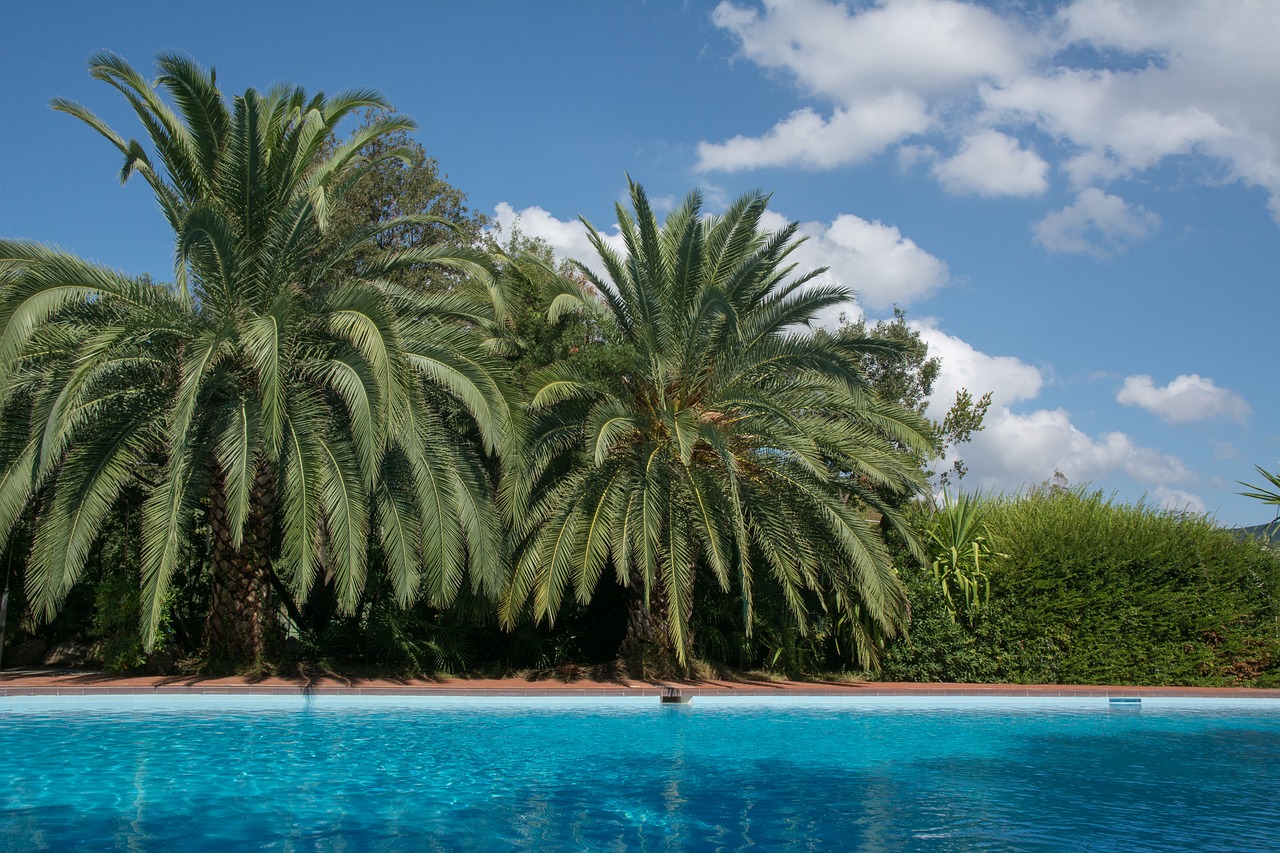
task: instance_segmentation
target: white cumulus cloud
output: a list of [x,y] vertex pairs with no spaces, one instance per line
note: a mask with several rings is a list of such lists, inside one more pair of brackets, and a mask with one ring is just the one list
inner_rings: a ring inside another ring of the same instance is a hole
[[1251,412],[1251,408],[1242,397],[1230,390],[1219,386],[1211,379],[1194,374],[1178,376],[1163,387],[1157,386],[1150,375],[1134,375],[1126,377],[1116,399],[1120,404],[1144,408],[1172,425],[1223,417],[1243,423]]
[[[541,207],[532,206],[517,210],[507,202],[500,202],[495,207],[493,220],[504,233],[508,234],[517,229],[526,236],[545,241],[559,259],[573,259],[583,263],[599,276],[604,277],[605,273],[599,263],[597,254],[589,239],[585,226],[578,220],[561,220]],[[605,229],[602,232],[607,243],[619,250],[623,249],[622,237]]]
[[1140,206],[1130,205],[1118,196],[1105,193],[1093,186],[1080,192],[1073,203],[1064,208],[1051,212],[1033,226],[1035,242],[1052,252],[1083,253],[1105,258],[1122,251],[1130,244],[1144,239],[1160,226],[1159,215]]
[[968,389],[976,398],[989,391],[995,405],[1007,407],[1015,403],[1036,398],[1045,383],[1039,369],[1011,356],[995,356],[979,351],[969,343],[938,328],[936,319],[911,320],[910,325],[928,346],[930,356],[941,358],[942,370],[935,383],[930,402],[929,415],[940,421],[954,400],[957,390]]
[[[764,166],[830,168],[861,162],[896,145],[925,147],[978,130],[1019,141],[997,151],[997,136],[981,136],[946,163],[933,162],[935,176],[951,191],[1018,195],[1042,191],[1029,140],[1051,137],[1055,162],[1077,190],[1141,173],[1172,157],[1192,158],[1197,167],[1180,171],[1185,179],[1212,184],[1233,180],[1268,192],[1272,216],[1280,222],[1280,114],[1275,97],[1280,75],[1280,3],[1263,0],[1074,0],[1049,10],[1021,3],[982,4],[935,0],[881,0],[875,3],[765,0],[763,7],[722,1],[714,10],[711,21],[734,39],[741,57],[790,81],[811,102],[762,133],[700,144],[698,166],[704,170],[741,170]],[[974,185],[967,160],[981,161],[985,142],[987,160],[1004,152],[1005,180]]]
[[1033,151],[1023,148],[1018,140],[995,130],[987,129],[970,135],[963,139],[956,154],[949,159],[936,163],[932,170],[945,190],[954,194],[972,193],[982,196],[1033,196],[1041,194],[1048,189],[1048,164]]
[[862,97],[900,89],[929,93],[953,90],[979,80],[1007,78],[1022,72],[1031,49],[1019,26],[979,6],[947,0],[892,0],[861,9],[817,0],[766,3],[763,13],[728,2],[719,3],[712,15],[712,22],[738,38],[743,55],[760,65],[789,72],[806,91],[848,104]]
[[906,136],[923,131],[929,123],[922,99],[897,91],[845,108],[836,108],[828,120],[809,108],[798,110],[759,137],[738,136],[721,143],[699,142],[697,169],[704,171],[718,170],[731,172],[768,166],[793,166],[821,169],[860,162]]
[[993,407],[984,428],[962,452],[973,477],[986,488],[1008,489],[1048,479],[1059,470],[1073,483],[1090,482],[1119,472],[1148,487],[1188,483],[1196,476],[1178,457],[1138,445],[1124,432],[1110,431],[1093,438],[1078,428],[1064,409],[1041,409],[1020,413],[1004,407]]
[[788,71],[802,89],[833,105],[829,120],[810,108],[796,111],[759,136],[738,136],[723,143],[704,142],[699,145],[698,169],[730,171],[781,165],[826,168],[860,162],[909,136],[923,133],[936,123],[930,106],[938,97],[964,89],[975,81],[1009,78],[1022,68],[1029,52],[1016,27],[983,8],[956,2],[889,2],[857,12],[840,4],[802,0],[786,3],[768,3],[763,13],[724,1],[713,11],[712,22],[737,37],[744,56],[764,67]]
[[931,318],[910,323],[928,345],[930,354],[941,358],[942,368],[929,402],[928,415],[941,420],[959,388],[967,388],[975,398],[990,390],[993,402],[984,422],[984,429],[974,435],[970,443],[957,449],[969,468],[965,487],[1008,492],[1049,479],[1059,470],[1073,483],[1091,482],[1119,474],[1130,478],[1149,490],[1174,489],[1195,482],[1197,476],[1179,457],[1140,445],[1124,432],[1110,431],[1092,437],[1073,423],[1069,413],[1063,408],[1030,408],[1046,384],[1041,370],[1014,357],[986,354],[962,339],[942,331]]
[[[1280,114],[1276,107],[1275,92],[1280,76],[1280,5],[1272,2],[1216,2],[1212,0],[1141,0],[1075,0],[1058,17],[1066,28],[1064,42],[1146,60],[1098,79],[1094,85],[1100,90],[1091,113],[1069,127],[1070,137],[1122,170],[1139,171],[1168,155],[1194,153],[1205,155],[1225,167],[1229,178],[1265,188],[1270,193],[1273,215],[1280,219]],[[1051,116],[1057,112],[1051,104],[1041,104]]]
[[[800,232],[807,238],[793,256],[803,269],[830,267],[824,278],[855,290],[860,304],[875,309],[884,309],[896,304],[905,306],[929,296],[950,280],[947,264],[920,247],[896,227],[876,221],[869,221],[852,214],[841,214],[829,224],[818,222],[801,223]],[[770,214],[764,224],[773,231],[786,224],[785,217]],[[835,318],[820,318],[825,321]]]
[[1177,489],[1161,486],[1153,491],[1152,496],[1160,505],[1166,509],[1199,515],[1203,515],[1206,511],[1205,501],[1198,495],[1181,489]]

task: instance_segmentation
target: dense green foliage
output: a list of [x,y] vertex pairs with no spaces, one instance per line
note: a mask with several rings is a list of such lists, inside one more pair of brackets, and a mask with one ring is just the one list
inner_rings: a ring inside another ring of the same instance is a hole
[[979,509],[997,552],[982,562],[990,580],[990,600],[982,611],[954,621],[929,568],[902,564],[913,608],[910,638],[890,645],[884,656],[884,677],[897,680],[1040,683],[1220,685],[1280,685],[1280,556],[1251,540],[1240,538],[1200,517],[1114,503],[1086,490],[1041,489],[1020,497],[985,499]]
[[[508,449],[514,438],[505,384],[494,377],[500,365],[474,330],[495,325],[487,257],[464,247],[369,249],[388,232],[429,221],[417,213],[365,222],[348,217],[342,233],[328,215],[354,186],[401,151],[380,143],[414,125],[393,115],[368,122],[341,145],[326,145],[342,121],[359,109],[387,106],[377,94],[351,91],[327,99],[290,86],[225,99],[211,72],[175,54],[161,55],[155,84],[113,54],[93,56],[90,73],[124,93],[147,131],[152,150],[118,135],[82,105],[56,100],[53,106],[90,124],[125,156],[122,177],[139,174],[150,186],[175,235],[175,284],[132,280],[59,251],[31,243],[0,240],[0,401],[5,419],[0,477],[0,540],[36,500],[35,534],[25,578],[30,603],[51,617],[75,583],[114,506],[128,487],[141,489],[140,559],[142,644],[155,645],[173,578],[191,554],[197,523],[205,526],[212,556],[212,599],[204,632],[207,657],[240,666],[262,657],[272,639],[276,596],[295,612],[318,585],[329,585],[340,612],[360,608],[371,563],[389,573],[398,601],[450,602],[461,584],[470,554],[473,581],[496,594],[504,583],[501,532],[482,455]],[[426,264],[449,266],[467,277],[445,290],[414,290],[395,283],[395,274]]]
[[551,305],[552,317],[571,309],[589,314],[630,357],[613,375],[590,375],[569,361],[543,371],[532,395],[529,465],[513,486],[519,502],[530,507],[518,532],[518,560],[503,614],[510,624],[531,600],[534,616],[554,621],[567,589],[586,604],[606,570],[633,600],[627,647],[640,651],[650,645],[683,668],[693,647],[690,627],[700,575],[724,594],[736,592],[751,634],[755,590],[776,584],[789,621],[805,627],[818,599],[841,613],[864,660],[880,639],[897,633],[907,604],[876,519],[914,541],[896,504],[923,486],[914,455],[932,447],[922,418],[904,406],[877,398],[859,369],[859,356],[875,343],[794,331],[823,309],[850,299],[849,290],[811,282],[822,270],[796,272],[790,256],[798,244],[796,223],[772,234],[759,228],[768,200],[760,193],[743,196],[719,216],[702,216],[700,195],[693,194],[660,224],[641,186],[631,183],[632,211],[616,207],[624,252],[615,252],[594,228],[587,229],[608,278],[579,267],[592,289],[568,281]]
[[[328,225],[322,238],[322,250],[331,250],[353,234],[376,227],[375,235],[353,247],[343,260],[347,274],[356,275],[371,265],[380,264],[389,252],[448,245],[478,246],[488,219],[467,207],[465,194],[447,181],[439,164],[410,133],[412,123],[388,109],[368,109],[353,133],[366,140],[358,153],[367,165],[361,178],[329,203]],[[383,271],[381,277],[400,285],[417,289],[445,288],[460,279],[457,271],[431,263],[417,263]],[[349,139],[331,135],[324,146],[327,154],[336,153]],[[381,132],[370,135],[367,129],[381,127]]]
[[[815,330],[818,335],[832,335],[845,342],[866,341],[890,346],[864,347],[858,366],[880,399],[894,401],[923,416],[942,368],[941,359],[929,354],[929,348],[919,330],[909,325],[905,310],[895,305],[893,318],[869,323],[864,316],[851,323],[843,313],[835,331]],[[961,388],[939,422],[929,422],[933,446],[930,454],[918,456],[918,463],[930,477],[943,485],[962,479],[967,471],[966,463],[957,454],[960,446],[970,441],[974,433],[980,432],[992,401],[989,391],[975,398],[970,390]],[[936,471],[932,465],[943,456],[950,465]]]

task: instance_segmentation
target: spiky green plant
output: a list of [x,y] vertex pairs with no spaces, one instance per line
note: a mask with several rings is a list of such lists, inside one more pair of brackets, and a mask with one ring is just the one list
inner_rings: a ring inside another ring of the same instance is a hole
[[[57,98],[52,106],[87,123],[123,154],[122,181],[136,174],[148,183],[175,236],[174,284],[133,279],[47,246],[0,240],[0,404],[3,408],[0,471],[0,540],[36,495],[44,496],[28,578],[30,599],[45,617],[52,614],[77,578],[111,505],[130,482],[145,490],[142,539],[142,626],[147,647],[154,642],[168,588],[197,515],[211,530],[213,593],[205,636],[210,656],[237,665],[262,657],[273,613],[271,588],[302,600],[321,578],[333,583],[343,609],[355,608],[365,585],[370,545],[376,541],[398,597],[406,603],[425,590],[435,602],[448,602],[461,583],[467,554],[479,585],[504,583],[497,522],[479,449],[462,435],[471,428],[490,452],[509,441],[509,407],[496,363],[473,332],[494,320],[484,255],[446,246],[386,253],[357,267],[343,263],[386,230],[421,220],[413,216],[328,234],[328,213],[379,159],[402,156],[393,148],[370,160],[360,153],[369,142],[415,125],[399,115],[372,121],[336,147],[324,144],[356,110],[387,106],[377,93],[355,90],[329,98],[287,85],[228,98],[217,88],[214,73],[175,53],[158,56],[159,77],[151,83],[115,54],[101,53],[90,58],[90,74],[123,94],[144,127],[152,150],[119,135],[84,106]],[[446,292],[417,292],[389,282],[393,271],[440,263],[471,277]]]
[[883,498],[919,490],[922,476],[903,447],[927,456],[931,447],[927,425],[913,412],[876,398],[858,368],[858,357],[873,342],[838,340],[803,329],[822,310],[851,299],[848,289],[814,281],[824,270],[797,272],[789,257],[800,243],[794,223],[772,233],[762,227],[768,198],[756,192],[738,199],[723,215],[703,217],[700,195],[693,193],[660,225],[641,186],[629,184],[634,213],[616,208],[624,250],[619,254],[587,223],[606,278],[579,263],[595,294],[567,282],[552,304],[552,316],[571,309],[591,313],[628,361],[611,376],[592,376],[564,362],[539,376],[531,406],[532,460],[518,504],[530,507],[504,614],[512,622],[528,601],[539,618],[554,619],[567,589],[586,602],[607,568],[632,594],[625,650],[655,644],[680,667],[688,663],[694,580],[703,568],[725,592],[737,590],[750,631],[753,589],[760,583],[778,584],[794,622],[805,626],[813,602],[824,600],[868,629],[859,636],[893,635],[905,617],[906,601],[876,520],[878,514],[912,543],[917,541],[900,513]]
[[1272,473],[1261,467],[1255,465],[1256,472],[1270,484],[1270,488],[1242,482],[1238,483],[1250,490],[1239,494],[1257,500],[1264,504],[1277,507],[1277,516],[1268,527],[1266,531],[1268,539],[1274,539],[1277,530],[1280,530],[1280,473]]
[[944,490],[943,505],[933,510],[926,521],[925,542],[934,578],[945,599],[953,621],[956,615],[956,592],[960,595],[971,620],[990,597],[990,580],[982,565],[993,556],[998,556],[993,549],[990,531],[980,516],[982,503],[979,496],[960,491],[953,497]]

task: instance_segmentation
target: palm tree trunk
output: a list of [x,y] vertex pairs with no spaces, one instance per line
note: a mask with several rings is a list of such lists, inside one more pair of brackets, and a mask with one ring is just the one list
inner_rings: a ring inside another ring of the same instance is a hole
[[655,645],[657,641],[653,608],[645,599],[642,579],[638,584],[633,572],[627,610],[626,632],[621,648],[622,657],[632,658],[646,647]]
[[210,492],[210,522],[212,541],[212,596],[205,626],[205,650],[210,668],[241,670],[261,667],[275,638],[276,622],[270,598],[269,564],[275,508],[274,480],[266,464],[260,465],[255,476],[248,518],[241,547],[234,546],[232,525],[228,516],[225,481],[219,472]]
[[[688,663],[692,658],[692,637],[686,633],[683,665],[670,630],[670,606],[666,596],[658,590],[652,590],[646,603],[644,575],[637,567],[632,566],[630,576],[630,592],[626,633],[619,653],[636,677],[683,675],[688,671]],[[692,601],[692,590],[688,590],[690,607],[686,607],[685,622],[688,625]]]
[[7,619],[10,585],[10,578],[12,566],[12,553],[10,553],[4,579],[3,590],[0,594],[0,668],[3,668],[3,653]]

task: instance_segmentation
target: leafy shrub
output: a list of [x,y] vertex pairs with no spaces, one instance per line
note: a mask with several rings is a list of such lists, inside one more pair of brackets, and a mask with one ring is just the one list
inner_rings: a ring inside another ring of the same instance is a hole
[[1037,683],[1224,685],[1280,685],[1280,557],[1197,516],[1111,502],[1098,492],[1076,491],[1042,490],[1012,498],[987,499],[983,518],[1004,552],[983,563],[990,571],[991,595],[987,610],[954,624],[929,568],[903,568],[913,607],[910,638],[893,643],[884,657],[884,677],[892,679]]

